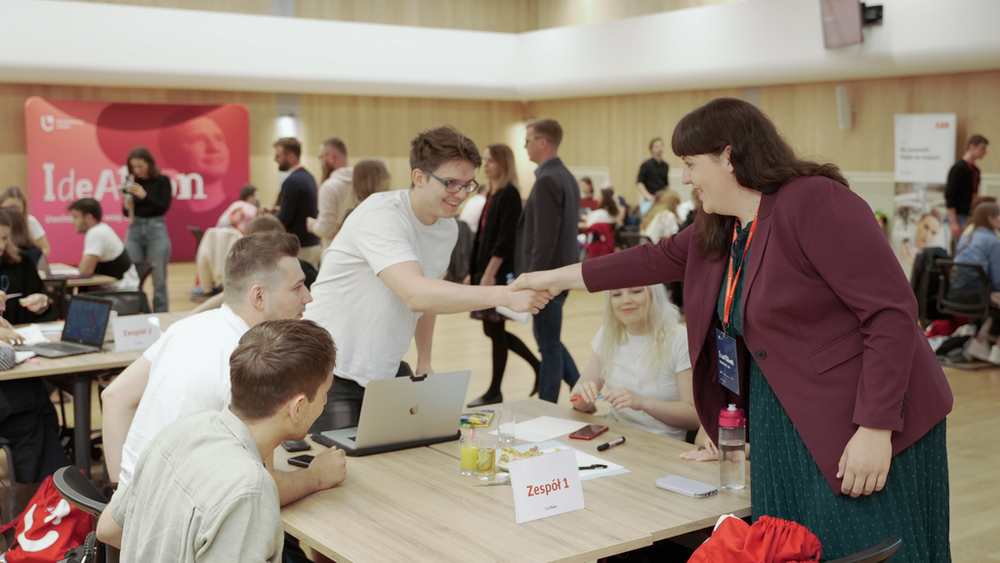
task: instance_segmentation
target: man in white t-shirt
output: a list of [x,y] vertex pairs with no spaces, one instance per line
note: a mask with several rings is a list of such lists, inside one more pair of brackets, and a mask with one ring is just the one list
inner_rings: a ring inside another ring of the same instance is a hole
[[[204,312],[174,323],[144,355],[123,372],[102,394],[104,409],[103,437],[111,480],[123,486],[129,481],[141,452],[160,430],[187,413],[203,409],[222,411],[230,401],[230,355],[246,331],[263,321],[299,318],[312,298],[304,284],[305,278],[297,258],[299,250],[298,239],[289,234],[270,232],[246,236],[235,243],[227,259],[225,275],[226,287],[224,304],[220,309]],[[275,478],[282,504],[287,504],[312,492],[336,486],[343,481],[346,474],[343,451],[333,449],[318,455],[307,470],[290,473],[274,471],[270,456],[263,460]]]
[[409,190],[376,193],[366,199],[348,217],[334,241],[324,254],[321,269],[312,289],[316,300],[308,306],[304,317],[327,327],[339,348],[338,363],[325,412],[312,427],[314,431],[356,426],[367,382],[397,376],[402,358],[414,338],[418,354],[416,375],[431,373],[431,345],[436,314],[476,311],[502,305],[519,312],[537,313],[548,301],[546,294],[514,292],[505,286],[466,286],[441,280],[457,240],[458,228],[454,218],[460,205],[479,186],[473,178],[482,160],[475,143],[451,126],[424,131],[412,141],[410,158],[412,186]]
[[135,267],[127,253],[124,244],[111,227],[102,222],[103,211],[99,202],[92,198],[83,198],[72,203],[68,209],[71,213],[72,223],[77,232],[85,234],[84,247],[78,269],[81,276],[108,275],[119,280],[110,287],[123,290],[139,290],[139,278]]

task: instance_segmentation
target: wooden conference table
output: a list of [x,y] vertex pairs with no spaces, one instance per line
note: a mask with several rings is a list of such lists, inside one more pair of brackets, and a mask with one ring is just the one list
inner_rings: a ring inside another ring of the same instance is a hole
[[[85,277],[71,277],[67,279],[67,287],[73,289],[81,287],[110,285],[118,281],[115,277],[99,274]],[[50,277],[41,276],[43,280],[62,277],[55,272],[77,270],[74,267],[59,263],[54,263],[49,265],[50,271],[54,272]]]
[[[514,402],[518,422],[545,415],[607,425],[610,430],[592,442],[557,438],[561,443],[624,466],[632,472],[583,481],[585,509],[516,525],[512,491],[509,486],[472,487],[480,482],[474,477],[460,476],[458,441],[388,453],[348,459],[348,478],[342,486],[319,492],[283,508],[282,515],[286,531],[339,563],[414,561],[467,563],[471,561],[584,562],[639,548],[656,541],[714,525],[720,515],[732,513],[741,517],[750,515],[750,490],[724,491],[707,499],[695,499],[655,488],[654,480],[673,473],[708,483],[718,482],[717,464],[684,461],[677,457],[691,445],[535,399]],[[626,444],[601,453],[595,451],[598,444],[619,436],[626,436]],[[278,447],[274,458],[278,469],[295,470],[284,461],[292,455]],[[314,453],[323,446],[313,445]]]
[[[36,357],[37,362],[29,360],[8,371],[0,371],[0,381],[38,377],[67,376],[72,383],[74,403],[74,448],[75,454],[74,465],[83,470],[90,476],[91,392],[94,373],[125,368],[142,355],[143,350],[116,351],[113,344],[108,344],[105,351],[58,358]],[[165,330],[174,322],[186,316],[188,313],[159,313],[161,330]],[[58,335],[47,335],[50,340],[59,340]]]

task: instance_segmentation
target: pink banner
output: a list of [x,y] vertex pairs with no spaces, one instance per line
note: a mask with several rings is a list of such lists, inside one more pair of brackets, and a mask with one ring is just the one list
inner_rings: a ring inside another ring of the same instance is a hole
[[102,204],[104,219],[124,239],[128,224],[123,215],[121,196],[118,190],[127,176],[126,159],[129,152],[139,144],[151,151],[162,174],[170,177],[174,197],[165,218],[172,244],[172,261],[194,260],[197,242],[188,229],[189,225],[204,229],[215,226],[219,216],[238,195],[241,187],[249,181],[249,119],[247,109],[241,105],[190,105],[117,103],[53,100],[34,97],[27,100],[25,107],[29,184],[29,211],[41,222],[53,250],[48,261],[77,264],[81,257],[84,236],[75,232],[67,207],[77,199],[92,197]]

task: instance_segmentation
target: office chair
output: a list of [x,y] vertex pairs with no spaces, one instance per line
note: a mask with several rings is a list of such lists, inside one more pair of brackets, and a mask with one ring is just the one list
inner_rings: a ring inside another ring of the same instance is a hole
[[203,230],[197,227],[192,225],[188,225],[187,228],[193,235],[196,239],[196,247],[200,245],[204,232]]
[[95,291],[87,292],[87,296],[97,297],[112,301],[114,310],[120,316],[143,314],[151,314],[152,310],[149,303],[147,295],[142,290],[108,290],[104,291]]
[[922,327],[927,327],[932,321],[951,317],[937,310],[937,297],[939,289],[939,279],[940,271],[936,264],[937,260],[946,260],[950,258],[946,250],[940,247],[928,247],[921,250],[915,259],[910,279],[912,288],[916,297],[918,305],[918,321]]
[[[937,259],[936,265],[939,272],[938,276],[937,311],[944,314],[970,318],[970,323],[977,329],[990,314],[991,304],[990,298],[991,282],[981,266],[942,259]],[[959,361],[955,361],[947,351],[954,351],[964,346],[969,337],[965,336],[949,339],[938,348],[938,358],[941,363],[958,369],[973,370],[995,367],[987,362],[983,362],[970,366]],[[952,288],[956,275],[962,269],[973,272],[979,283],[979,291],[973,296],[956,296]]]
[[139,282],[138,289],[141,290],[147,278],[155,267],[156,266],[147,262],[140,263],[134,263],[139,278]]
[[885,563],[891,558],[901,545],[902,540],[896,537],[889,536],[884,542],[869,549],[855,554],[829,561],[826,563]]
[[[65,466],[56,471],[53,475],[53,483],[60,495],[71,505],[99,519],[101,514],[107,507],[109,500],[101,491],[74,466]],[[119,549],[101,544],[105,552],[104,560],[108,563],[118,563],[120,554]],[[101,559],[100,552],[98,558]]]

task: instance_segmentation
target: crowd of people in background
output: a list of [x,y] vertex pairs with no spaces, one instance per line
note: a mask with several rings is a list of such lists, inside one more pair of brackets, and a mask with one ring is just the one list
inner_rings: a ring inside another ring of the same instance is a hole
[[[926,560],[947,561],[948,513],[944,417],[952,406],[949,387],[917,324],[912,294],[876,219],[834,165],[800,160],[761,111],[742,101],[720,98],[684,117],[673,133],[670,147],[683,164],[682,183],[694,189],[688,203],[671,186],[662,137],[649,141],[650,158],[639,165],[633,206],[607,181],[597,190],[591,177],[576,177],[558,156],[565,132],[555,119],[538,119],[527,124],[524,149],[537,166],[532,191],[524,200],[511,147],[497,142],[483,149],[450,125],[422,131],[410,142],[410,189],[390,191],[388,168],[379,160],[349,161],[346,141],[333,136],[320,144],[321,183],[302,165],[302,144],[292,137],[273,143],[278,170],[286,174],[274,206],[260,205],[257,187],[247,184],[206,233],[198,253],[209,265],[194,296],[209,298],[189,317],[176,323],[104,391],[104,444],[110,476],[120,487],[97,527],[102,540],[122,547],[124,560],[160,561],[186,559],[195,546],[178,543],[179,535],[231,551],[232,559],[274,560],[293,546],[281,533],[280,506],[345,481],[344,452],[326,450],[303,472],[274,471],[273,450],[282,440],[357,425],[368,382],[432,372],[433,332],[437,314],[469,313],[492,343],[490,386],[469,407],[500,403],[509,352],[523,358],[536,374],[531,394],[555,404],[565,382],[575,409],[591,413],[604,400],[609,418],[658,434],[697,442],[710,454],[717,452],[718,410],[731,401],[749,409],[755,458],[751,473],[754,519],[765,514],[801,522],[820,536],[829,558],[860,550],[889,535],[905,535],[904,548]],[[149,150],[137,146],[126,158],[134,183],[124,187],[123,210],[130,220],[124,241],[103,221],[100,203],[86,197],[69,206],[74,228],[85,237],[79,273],[112,275],[121,289],[140,289],[136,263],[152,266],[153,311],[168,311],[166,276],[172,246],[165,225],[172,189]],[[20,189],[0,193],[0,304],[5,303],[0,341],[19,343],[11,324],[49,319],[51,302],[39,276],[52,245]],[[967,218],[972,223],[958,242],[956,259],[982,265],[1000,296],[1000,210],[995,202],[965,203],[979,188],[975,161],[985,155],[987,140],[977,135],[949,176],[949,216],[956,239]],[[55,412],[39,379],[0,383],[3,423],[18,417],[35,424],[14,460],[20,473],[38,481],[68,462],[55,433]],[[572,288],[605,292],[606,310],[582,372],[562,340],[563,308]],[[458,217],[472,233],[464,283],[443,281],[459,239]],[[504,327],[510,314],[530,313],[537,351]],[[718,366],[723,348],[740,352],[736,387],[724,387]],[[214,514],[215,543],[191,520],[193,514]],[[878,259],[863,266],[848,253],[861,246]],[[781,494],[790,479],[802,483],[802,498]],[[961,278],[953,286],[958,293],[976,290],[975,282]],[[416,365],[402,361],[412,341],[417,345]],[[232,468],[234,478],[212,477],[219,464]],[[818,210],[809,202],[820,195],[836,204]],[[942,228],[941,217],[928,215],[926,229]],[[172,465],[177,452],[186,453],[182,472]],[[846,238],[832,243],[827,235],[834,230]],[[989,334],[1000,335],[1000,312]]]

